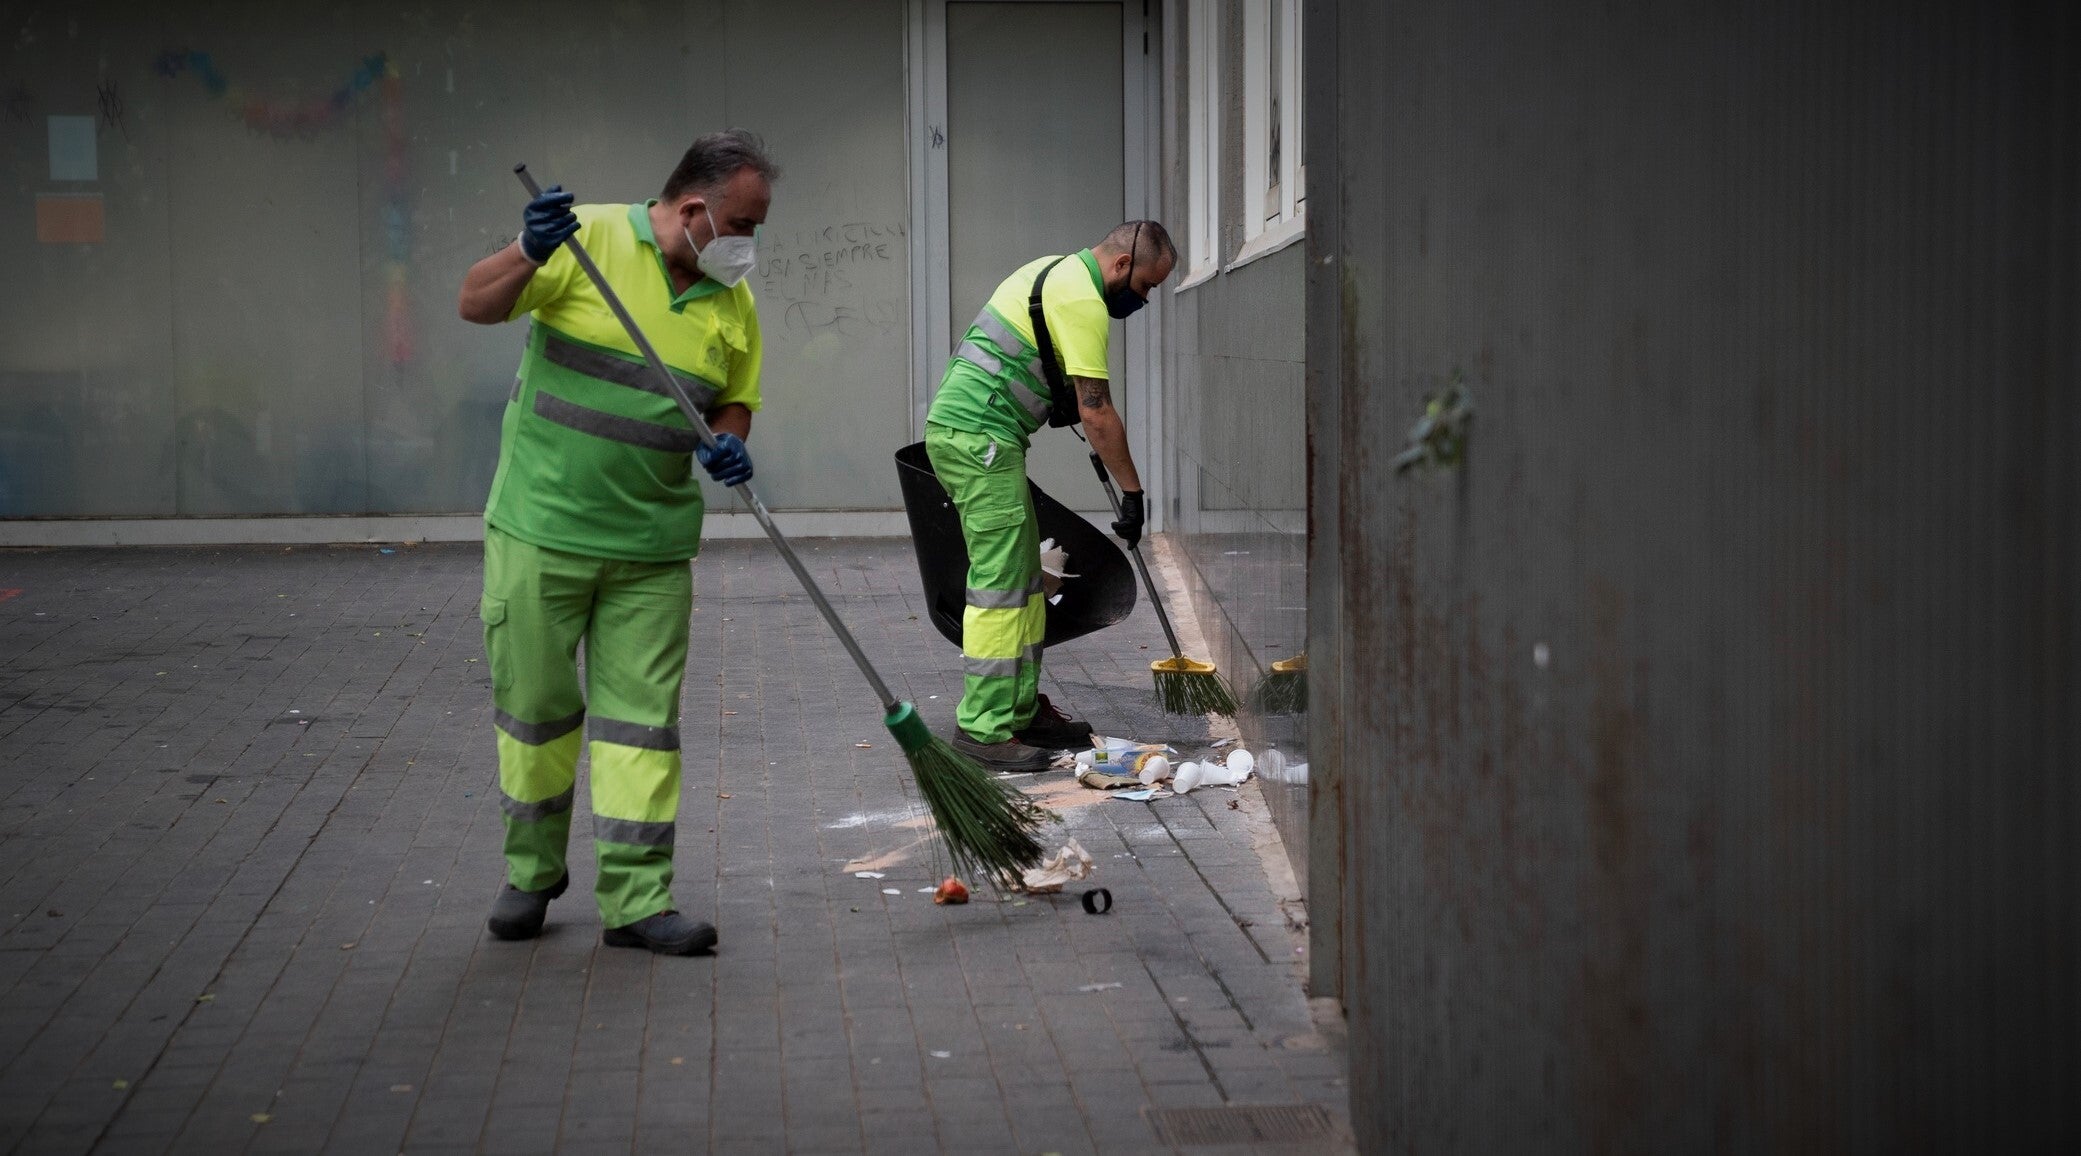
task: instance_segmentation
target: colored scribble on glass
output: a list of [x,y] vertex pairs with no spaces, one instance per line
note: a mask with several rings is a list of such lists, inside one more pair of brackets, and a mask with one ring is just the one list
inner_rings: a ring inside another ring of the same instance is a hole
[[228,80],[209,52],[187,49],[161,51],[154,64],[155,73],[170,81],[187,74],[197,79],[211,96],[226,102],[249,129],[275,138],[309,137],[339,121],[372,88],[380,97],[385,146],[382,218],[386,249],[386,346],[391,363],[401,365],[412,359],[414,351],[409,303],[408,276],[411,251],[411,222],[401,79],[385,52],[364,57],[351,74],[325,97],[299,101],[272,100]]

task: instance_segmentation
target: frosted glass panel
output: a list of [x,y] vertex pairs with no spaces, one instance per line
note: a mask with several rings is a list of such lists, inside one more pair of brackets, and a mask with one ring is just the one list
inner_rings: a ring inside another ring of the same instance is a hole
[[[772,505],[795,508],[892,509],[902,506],[892,454],[911,437],[909,214],[903,4],[832,0],[786,4],[733,0],[726,23],[731,39],[729,118],[764,133],[786,171],[762,237],[761,265],[754,278],[766,340],[766,408],[755,427],[754,451],[763,493]],[[719,489],[710,489],[711,508],[737,502]]]
[[[756,281],[767,336],[766,401],[753,441],[762,487],[775,507],[892,508],[899,502],[887,452],[908,439],[908,252],[902,0],[802,0],[792,3],[624,0],[590,8],[527,2],[474,11],[453,5],[76,4],[10,19],[0,49],[0,157],[17,227],[0,231],[0,258],[29,282],[0,317],[0,516],[424,513],[481,510],[496,458],[499,417],[518,361],[521,326],[477,327],[456,319],[456,291],[468,264],[512,238],[524,197],[510,170],[519,161],[592,202],[652,197],[693,136],[735,123],[762,133],[783,167]],[[77,132],[54,159],[51,116],[93,118],[94,177],[83,178]],[[801,255],[842,269],[812,285]],[[859,234],[875,242],[861,251],[823,240]]]

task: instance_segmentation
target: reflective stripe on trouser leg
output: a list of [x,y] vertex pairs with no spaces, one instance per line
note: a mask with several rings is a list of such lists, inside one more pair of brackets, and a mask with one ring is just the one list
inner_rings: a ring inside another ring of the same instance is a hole
[[681,784],[681,762],[678,706],[686,663],[691,584],[688,563],[660,563],[606,562],[587,643],[591,797],[599,872],[595,895],[603,926],[617,928],[671,908],[672,859]]
[[[964,613],[964,693],[957,715],[962,730],[984,742],[1002,742],[1031,723],[1036,708],[1041,652],[1039,642],[1045,630],[1045,604],[1037,593],[1020,609],[992,610],[967,607]],[[1012,657],[977,656],[977,650],[995,652],[1010,649]]]
[[532,892],[551,886],[564,874],[576,768],[585,713],[577,678],[575,651],[587,623],[597,562],[538,548],[486,527],[484,593],[480,608],[493,683],[499,786],[509,883]]
[[1045,632],[1045,604],[1041,595],[1037,528],[1025,473],[1023,448],[1004,439],[928,424],[926,443],[934,468],[959,512],[969,559],[963,626],[964,691],[957,713],[960,729],[974,740],[986,743],[1002,742],[1032,722],[1038,683],[1040,642]]

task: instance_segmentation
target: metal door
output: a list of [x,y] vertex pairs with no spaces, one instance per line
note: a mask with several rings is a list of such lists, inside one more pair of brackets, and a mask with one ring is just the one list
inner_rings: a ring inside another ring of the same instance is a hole
[[[1140,66],[1144,16],[1121,3],[948,0],[922,6],[923,89],[925,149],[926,212],[920,233],[921,285],[918,370],[920,407],[936,389],[948,352],[997,285],[1016,268],[1043,254],[1070,253],[1094,243],[1142,202],[1146,185],[1140,88],[1152,72]],[[1109,359],[1114,401],[1128,422],[1145,487],[1155,484],[1159,470],[1142,447],[1154,442],[1152,431],[1136,428],[1150,381],[1128,379],[1133,370],[1153,366],[1155,311],[1146,311],[1133,328],[1114,324]],[[1091,512],[1107,507],[1080,441],[1068,431],[1045,429],[1034,437],[1028,475],[1071,508]],[[1056,275],[1084,273],[1065,263]]]

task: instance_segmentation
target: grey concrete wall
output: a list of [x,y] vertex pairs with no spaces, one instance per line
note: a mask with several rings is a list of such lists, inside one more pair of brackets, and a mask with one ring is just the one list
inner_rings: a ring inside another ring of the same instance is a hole
[[[0,517],[452,512],[481,509],[496,458],[499,415],[518,359],[521,327],[475,328],[455,319],[455,293],[467,265],[514,236],[524,196],[509,171],[517,160],[593,202],[653,197],[693,136],[735,123],[762,132],[783,167],[755,276],[766,337],[766,408],[755,433],[762,491],[775,508],[894,509],[899,503],[887,449],[908,440],[910,323],[902,0],[640,0],[582,8],[529,1],[484,11],[448,4],[302,6],[232,0],[11,5],[0,25],[0,173],[12,199],[0,251],[18,289],[0,320]],[[86,117],[95,169],[52,168],[49,117]],[[37,214],[89,206],[103,218],[100,240],[38,239]]]
[[[1315,746],[1337,769],[1333,802],[1314,815],[1344,888],[1338,920],[1356,1128],[1365,1151],[2055,1151],[2077,1142],[2077,643],[2077,412],[2076,33],[2072,6],[2035,3],[1541,5],[1503,0],[1320,1],[1311,8],[1311,207],[1309,323]],[[1460,373],[1479,404],[1464,466],[1399,474],[1391,464],[1426,397]]]

